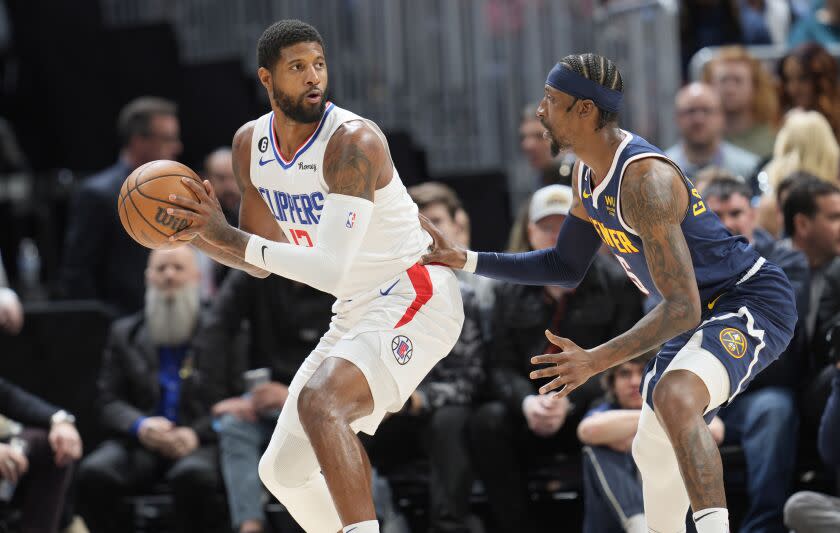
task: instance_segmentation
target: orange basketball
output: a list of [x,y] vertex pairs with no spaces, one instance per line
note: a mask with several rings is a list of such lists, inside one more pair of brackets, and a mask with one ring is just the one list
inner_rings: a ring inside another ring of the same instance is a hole
[[168,200],[170,194],[196,199],[195,195],[180,179],[187,177],[201,183],[201,179],[188,167],[178,162],[166,160],[157,160],[142,165],[133,171],[125,180],[120,191],[117,208],[123,227],[132,238],[140,244],[152,249],[179,247],[183,242],[172,243],[168,240],[170,236],[188,227],[190,223],[185,219],[167,213],[166,209],[170,207],[181,208]]

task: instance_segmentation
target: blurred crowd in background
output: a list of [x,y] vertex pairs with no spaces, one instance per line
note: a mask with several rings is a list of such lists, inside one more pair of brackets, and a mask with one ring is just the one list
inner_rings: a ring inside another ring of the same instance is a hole
[[[191,9],[232,9],[211,1],[150,4],[85,1],[36,24],[46,2],[0,4],[0,390],[0,531],[50,532],[197,531],[296,531],[294,524],[262,486],[256,470],[295,371],[329,325],[332,297],[278,276],[260,280],[222,266],[189,247],[149,252],[123,231],[115,207],[120,185],[133,168],[156,159],[183,160],[213,184],[228,221],[237,224],[239,195],[228,142],[238,125],[269,110],[251,73],[225,63],[185,67],[195,86],[178,73],[179,58],[163,54],[187,46],[172,36]],[[711,431],[721,447],[733,530],[748,532],[840,532],[837,476],[840,456],[840,0],[694,0],[658,2],[569,2],[571,12],[597,24],[610,16],[666,17],[674,24],[671,77],[676,89],[657,105],[659,128],[629,108],[623,127],[649,134],[683,170],[730,231],[748,239],[767,258],[783,268],[795,287],[799,319],[790,348],[712,421]],[[530,356],[557,349],[543,336],[546,329],[591,348],[627,330],[651,307],[605,248],[577,289],[510,285],[458,272],[467,316],[459,342],[404,405],[365,441],[374,467],[375,504],[384,532],[645,531],[639,476],[629,452],[642,402],[638,389],[648,354],[609,370],[560,401],[547,400],[528,377]],[[465,137],[463,161],[493,162],[493,152],[512,156],[494,167],[457,165],[457,137],[443,150],[424,131],[447,132],[448,120],[401,130],[396,117],[381,113],[397,167],[422,213],[461,246],[518,252],[552,247],[572,204],[571,175],[575,153],[553,156],[535,112],[542,89],[539,79],[504,104],[517,110],[505,124],[504,148],[470,149],[478,134]],[[507,31],[527,39],[533,14],[555,9],[541,0],[469,1],[489,34],[508,44]],[[328,56],[335,103],[366,115],[365,105],[352,106],[366,77],[354,76],[354,56],[330,47],[329,35],[354,33],[337,22],[325,28]],[[274,18],[325,16],[290,0],[251,29],[247,47]],[[355,27],[376,1],[325,1]],[[428,27],[463,13],[443,3],[417,20]],[[153,23],[105,32],[105,21],[145,16]],[[630,90],[652,74],[617,61]],[[569,50],[556,43],[552,62],[534,66],[542,75]],[[73,30],[54,16],[63,13],[72,21],[94,17]],[[93,65],[115,68],[96,73],[76,51],[90,51]],[[465,127],[459,111],[446,109],[454,129]],[[651,46],[652,62],[672,56]],[[107,95],[99,108],[87,93]],[[568,19],[539,22],[564,28]],[[149,38],[168,35],[163,46]],[[249,9],[270,9],[256,1]]]

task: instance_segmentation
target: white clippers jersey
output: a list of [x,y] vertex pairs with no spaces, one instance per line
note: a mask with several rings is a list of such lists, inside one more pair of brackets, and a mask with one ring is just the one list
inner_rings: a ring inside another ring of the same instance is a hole
[[[251,181],[261,194],[290,243],[302,246],[315,246],[318,236],[318,225],[328,189],[323,176],[323,159],[328,142],[336,130],[345,122],[353,120],[364,120],[388,147],[384,136],[375,124],[329,102],[316,130],[296,151],[289,162],[282,157],[273,127],[273,111],[256,120],[252,140],[250,171]],[[395,167],[389,184],[375,192],[373,217],[361,246],[335,296],[340,299],[349,299],[355,295],[372,289],[399,274],[417,262],[431,244],[432,238],[420,227],[417,207],[411,199]]]

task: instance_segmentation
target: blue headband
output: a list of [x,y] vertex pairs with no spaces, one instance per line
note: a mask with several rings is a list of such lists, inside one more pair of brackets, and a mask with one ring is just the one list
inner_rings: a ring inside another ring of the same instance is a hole
[[571,95],[577,98],[592,100],[598,108],[614,113],[620,112],[623,96],[621,92],[603,86],[578,74],[570,69],[558,63],[552,69],[549,73],[545,83],[557,90]]

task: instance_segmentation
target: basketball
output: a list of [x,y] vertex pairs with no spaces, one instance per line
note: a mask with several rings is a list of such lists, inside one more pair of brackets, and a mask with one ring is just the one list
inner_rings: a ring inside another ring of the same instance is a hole
[[197,174],[188,167],[178,162],[166,160],[155,160],[140,166],[127,177],[121,188],[117,206],[120,219],[125,231],[138,243],[148,248],[154,249],[178,247],[186,242],[169,242],[169,237],[189,226],[189,222],[185,219],[166,213],[168,207],[180,208],[168,199],[170,194],[196,199],[195,194],[181,181],[184,176],[202,183]]

